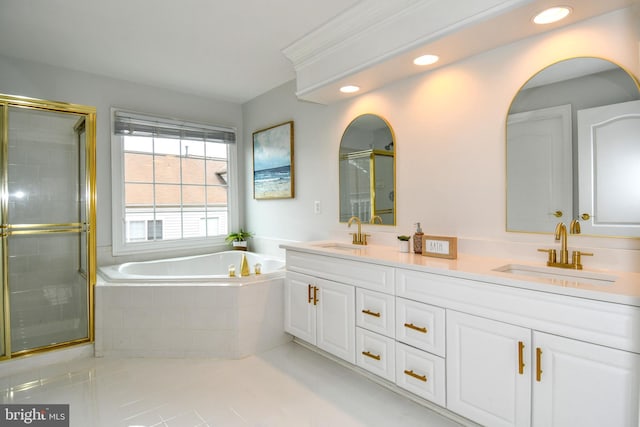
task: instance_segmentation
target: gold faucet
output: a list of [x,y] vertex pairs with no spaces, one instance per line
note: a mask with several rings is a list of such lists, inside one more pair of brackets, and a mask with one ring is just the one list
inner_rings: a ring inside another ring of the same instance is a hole
[[[541,252],[547,252],[548,254],[547,266],[576,269],[580,271],[583,267],[581,263],[581,256],[593,256],[593,253],[588,253],[575,250],[572,253],[572,258],[570,263],[569,260],[567,242],[567,229],[565,223],[559,222],[556,227],[554,234],[555,240],[561,242],[560,255],[560,261],[557,260],[556,249],[537,249]],[[570,225],[570,234],[580,234],[580,226],[578,221],[574,219]]]
[[370,219],[369,223],[374,225],[377,220],[379,224],[383,224],[383,222],[382,218],[378,215],[373,215]]
[[568,262],[567,236],[567,231],[566,227],[564,223],[561,222],[556,225],[555,231],[555,241],[561,241],[560,258],[560,264],[567,264]]
[[362,234],[361,229],[361,223],[360,219],[356,216],[352,216],[348,221],[348,227],[352,227],[351,226],[354,221],[358,224],[358,229],[357,233],[350,233],[353,237],[352,242],[353,244],[362,245],[367,245],[367,234]]

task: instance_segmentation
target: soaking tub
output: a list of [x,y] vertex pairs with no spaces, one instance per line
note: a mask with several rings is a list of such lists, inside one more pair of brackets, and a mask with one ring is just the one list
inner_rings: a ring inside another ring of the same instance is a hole
[[[239,251],[227,251],[217,253],[186,257],[139,262],[131,262],[118,265],[102,267],[98,272],[110,283],[150,283],[163,282],[167,283],[178,282],[200,282],[219,283],[227,285],[241,285],[255,281],[263,281],[268,278],[282,276],[284,269],[285,261],[264,256],[256,253]],[[240,278],[241,259],[245,256],[250,267],[251,275]],[[236,277],[229,277],[229,268],[232,264],[235,268]],[[255,275],[255,264],[261,264],[261,274]]]
[[[95,293],[95,350],[96,356],[141,357],[198,357],[241,358],[279,345],[291,339],[283,330],[283,313],[284,261],[250,252],[231,251],[220,253],[143,262],[132,262],[99,268]],[[248,276],[240,277],[240,267],[243,254],[247,259],[252,273]],[[230,264],[235,265],[236,277],[228,277]],[[255,266],[261,264],[261,274],[255,275]]]

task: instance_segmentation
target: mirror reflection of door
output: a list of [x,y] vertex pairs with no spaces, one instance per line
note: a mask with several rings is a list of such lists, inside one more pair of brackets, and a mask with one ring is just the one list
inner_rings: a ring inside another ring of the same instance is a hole
[[510,202],[507,208],[507,229],[511,231],[525,231],[546,232],[553,229],[558,221],[571,221],[572,203],[572,170],[571,105],[561,106],[513,114],[508,117],[509,132],[507,139],[507,197]]
[[578,111],[578,122],[579,144],[578,148],[579,170],[579,210],[582,221],[582,232],[613,236],[629,236],[640,237],[640,100],[623,103],[582,110]]
[[[618,158],[607,155],[613,173],[601,171],[598,177],[598,163],[606,160],[593,157],[588,171],[583,171],[579,153],[584,142],[578,131],[578,111],[610,106],[640,100],[640,84],[632,75],[614,63],[600,58],[580,57],[560,61],[545,68],[531,77],[515,95],[508,112],[506,131],[506,231],[553,233],[557,222],[569,223],[574,219],[580,219],[582,234],[605,236],[639,237],[638,228],[629,216],[637,215],[634,211],[622,212],[633,204],[611,199],[619,190],[631,197],[626,180],[638,179],[626,170],[625,161],[635,157],[636,145],[629,141],[638,139],[638,129],[628,120],[624,126],[617,122],[618,138],[627,130],[626,143],[607,144],[606,151],[625,150],[625,155]],[[565,154],[565,127],[558,124],[563,113],[555,119],[549,116],[556,107],[570,106],[570,125],[571,153]],[[596,225],[599,220],[616,224],[614,226]],[[614,126],[598,129],[599,133],[610,132]],[[561,141],[562,147],[556,147],[554,141]],[[591,180],[598,185],[586,187]],[[571,188],[565,187],[569,181]],[[570,169],[573,175],[566,174]],[[613,210],[617,210],[615,218]]]

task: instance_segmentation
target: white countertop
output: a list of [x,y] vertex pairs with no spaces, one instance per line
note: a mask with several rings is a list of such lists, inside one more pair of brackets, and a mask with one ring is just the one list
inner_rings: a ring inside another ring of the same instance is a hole
[[[408,269],[513,287],[616,303],[640,307],[640,273],[590,269],[586,265],[582,271],[548,267],[543,263],[535,263],[513,259],[489,257],[459,253],[456,260],[429,257],[412,253],[400,253],[396,247],[373,245],[359,246],[341,242],[327,241],[314,241],[316,242],[294,243],[280,245],[283,249],[303,252]],[[606,284],[593,284],[580,278],[546,278],[498,271],[494,270],[509,264],[520,266],[528,266],[542,269],[552,273],[586,275],[590,274],[611,277],[616,280]],[[336,242],[340,246],[330,246]]]

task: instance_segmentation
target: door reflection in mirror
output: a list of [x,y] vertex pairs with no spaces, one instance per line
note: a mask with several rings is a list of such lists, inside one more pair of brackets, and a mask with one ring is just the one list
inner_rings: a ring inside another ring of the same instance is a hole
[[[637,80],[617,64],[598,58],[583,57],[561,61],[542,70],[525,83],[513,100],[508,113],[506,135],[506,198],[507,202],[506,229],[510,231],[552,233],[556,223],[580,219],[584,234],[610,236],[640,237],[640,200],[625,183],[629,180],[638,181],[638,166],[629,166],[629,159],[636,158],[640,149],[640,114],[631,101],[640,100],[640,92]],[[600,123],[580,124],[583,110],[624,104],[630,108],[622,111],[614,106],[617,116],[600,117]]]

